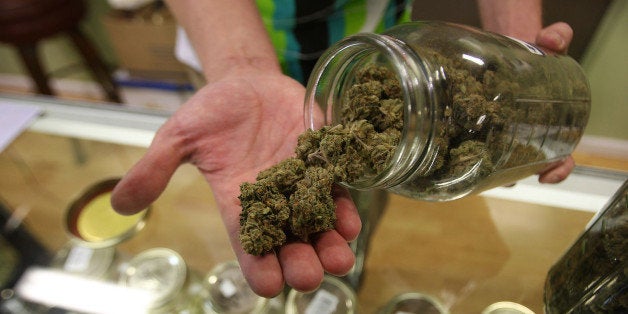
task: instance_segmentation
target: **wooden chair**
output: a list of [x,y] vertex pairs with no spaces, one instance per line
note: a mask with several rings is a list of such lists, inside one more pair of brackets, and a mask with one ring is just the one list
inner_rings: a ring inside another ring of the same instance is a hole
[[54,94],[48,83],[48,76],[42,65],[38,51],[38,47],[41,41],[47,38],[58,35],[65,35],[69,37],[79,52],[94,78],[101,86],[105,93],[108,100],[117,103],[121,102],[117,87],[112,78],[110,72],[90,40],[80,29],[80,23],[86,12],[85,3],[81,0],[0,0],[0,42],[8,43],[16,48],[26,68],[37,88],[37,92],[41,94],[52,95]]

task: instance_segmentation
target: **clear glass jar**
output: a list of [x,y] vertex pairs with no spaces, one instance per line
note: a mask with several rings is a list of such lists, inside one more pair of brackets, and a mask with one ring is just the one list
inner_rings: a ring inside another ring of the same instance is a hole
[[591,221],[583,233],[571,247],[549,271],[545,286],[545,313],[628,313],[628,181],[626,181],[609,202]]
[[202,284],[199,276],[188,268],[183,258],[175,251],[165,248],[151,248],[140,253],[131,259],[119,279],[119,284],[128,287],[143,289],[154,293],[154,300],[148,313],[157,314],[173,314],[177,313],[188,314],[201,313],[200,305],[202,294]]
[[271,307],[270,300],[259,296],[255,294],[248,284],[243,274],[237,261],[229,261],[215,266],[207,275],[203,280],[203,289],[206,294],[203,298],[202,303],[203,314],[244,314],[249,313],[262,314],[269,313]]
[[286,297],[285,314],[350,314],[359,313],[356,292],[344,280],[334,276],[329,275],[325,275],[319,288],[314,291],[306,293],[291,289]]
[[[394,27],[381,34],[360,34],[348,37],[329,48],[316,65],[308,83],[305,104],[306,125],[312,129],[343,123],[343,104],[350,103],[351,90],[360,80],[359,73],[370,66],[382,66],[393,72],[399,82],[399,96],[402,100],[403,126],[398,143],[384,170],[344,184],[355,189],[385,189],[391,192],[423,200],[449,200],[509,183],[538,172],[569,155],[580,140],[589,117],[590,95],[588,82],[577,62],[567,56],[546,53],[532,45],[514,39],[464,26],[440,22],[413,22]],[[388,96],[383,92],[372,96],[382,98]]]
[[52,268],[60,269],[66,272],[85,276],[104,280],[117,279],[117,268],[125,262],[120,258],[119,254],[114,246],[98,248],[94,248],[89,246],[85,246],[71,241],[61,248],[54,257],[51,263]]
[[378,313],[381,314],[423,314],[449,314],[449,310],[434,297],[418,292],[408,292],[396,296],[385,305]]
[[514,302],[506,301],[501,301],[492,304],[487,307],[483,310],[481,314],[535,314],[533,311],[523,305]]

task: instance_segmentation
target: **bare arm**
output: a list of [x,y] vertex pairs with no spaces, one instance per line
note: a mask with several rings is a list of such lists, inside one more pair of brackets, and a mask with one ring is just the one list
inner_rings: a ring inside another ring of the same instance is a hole
[[477,0],[482,26],[486,30],[518,38],[533,43],[538,33],[542,27],[542,0]]
[[210,1],[188,0],[167,0],[169,7],[176,17],[178,22],[186,31],[201,62],[206,78],[210,83],[236,71],[252,67],[266,71],[281,72],[275,52],[254,1],[250,0],[214,0]]

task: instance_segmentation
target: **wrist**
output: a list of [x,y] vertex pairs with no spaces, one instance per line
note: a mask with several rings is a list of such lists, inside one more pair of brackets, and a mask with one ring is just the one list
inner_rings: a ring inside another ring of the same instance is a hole
[[211,60],[211,64],[203,64],[203,72],[208,82],[213,82],[229,76],[246,74],[247,73],[263,73],[272,74],[274,73],[281,74],[281,68],[277,58],[273,56],[230,56],[224,58]]

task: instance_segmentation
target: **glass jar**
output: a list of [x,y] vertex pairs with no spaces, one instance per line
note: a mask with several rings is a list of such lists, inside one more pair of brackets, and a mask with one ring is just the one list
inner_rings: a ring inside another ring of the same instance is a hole
[[[306,126],[316,129],[326,125],[342,124],[349,119],[360,119],[361,111],[382,104],[387,100],[399,100],[400,122],[402,126],[395,146],[383,169],[343,184],[356,189],[385,189],[391,192],[423,200],[449,200],[510,183],[543,170],[569,155],[580,140],[589,117],[590,95],[588,82],[578,63],[568,56],[546,53],[533,45],[514,39],[464,26],[441,22],[413,22],[396,26],[381,34],[364,33],[348,37],[329,48],[316,65],[308,83],[305,104]],[[393,74],[398,84],[390,86],[383,80],[373,83],[378,77],[370,69],[383,69]],[[364,90],[365,82],[369,84],[368,95],[358,102],[355,98],[356,88]],[[379,107],[382,117],[390,109]],[[357,109],[356,103],[366,107]],[[365,79],[364,72],[372,74]]]
[[358,308],[356,291],[343,280],[337,277],[329,275],[325,275],[321,284],[315,291],[306,293],[291,289],[286,297],[285,314],[350,314],[359,313]]
[[115,186],[119,182],[120,178],[113,178],[100,181],[93,184],[80,194],[80,196],[73,201],[68,208],[65,215],[65,227],[72,240],[80,245],[96,248],[112,247],[135,236],[138,232],[142,230],[146,224],[151,207],[149,207],[133,215],[123,215],[116,212],[111,205],[111,194]]
[[203,289],[206,294],[203,298],[202,303],[203,314],[243,314],[250,313],[261,314],[270,313],[271,304],[268,299],[259,296],[251,289],[246,280],[237,261],[229,261],[215,266],[207,275],[203,281]]
[[148,313],[159,314],[166,314],[183,313],[188,314],[201,313],[200,307],[202,288],[201,278],[188,268],[183,258],[175,251],[165,248],[151,248],[140,253],[131,259],[119,279],[120,284],[127,287],[143,289],[154,293],[154,299]]
[[626,181],[609,202],[591,221],[583,233],[571,247],[549,271],[545,286],[545,313],[626,313],[628,309],[628,181]]
[[67,272],[88,277],[105,280],[113,279],[117,279],[117,275],[118,267],[125,262],[120,256],[115,247],[111,246],[110,247],[94,248],[89,246],[85,246],[71,241],[61,248],[54,257],[50,266],[53,268],[60,269]]
[[497,302],[490,305],[483,310],[481,314],[535,314],[533,311],[523,305],[514,302],[506,301],[500,301],[502,302]]
[[396,296],[385,305],[386,306],[377,313],[382,314],[437,314],[449,314],[449,310],[434,297],[418,292],[408,292]]
[[145,225],[150,211],[149,207],[133,215],[121,215],[112,208],[110,201],[112,190],[119,181],[119,178],[111,178],[96,182],[85,189],[70,203],[65,213],[65,228],[70,240],[55,255],[51,263],[51,267],[75,274],[110,281],[116,281],[129,257],[117,250],[117,245],[135,236]]

